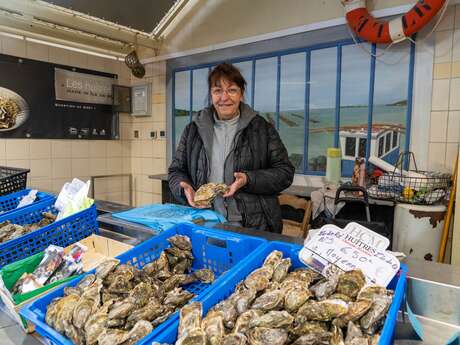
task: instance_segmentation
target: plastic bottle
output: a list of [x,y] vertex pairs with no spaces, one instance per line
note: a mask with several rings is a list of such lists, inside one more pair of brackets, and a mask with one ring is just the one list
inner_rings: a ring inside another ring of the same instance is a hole
[[338,148],[328,148],[327,151],[327,158],[326,175],[326,179],[328,182],[338,184],[340,180],[341,176],[341,150]]

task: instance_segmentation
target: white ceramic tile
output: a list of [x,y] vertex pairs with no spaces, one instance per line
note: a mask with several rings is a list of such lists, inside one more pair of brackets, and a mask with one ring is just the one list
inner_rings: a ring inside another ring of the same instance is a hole
[[122,164],[122,173],[124,174],[128,174],[132,173],[132,162],[130,157],[123,157]]
[[445,31],[439,31],[434,33],[435,37],[435,63],[449,62],[452,58],[453,31],[449,30]]
[[150,193],[136,192],[136,206],[140,206],[147,205],[152,203],[152,193]]
[[26,57],[30,59],[44,61],[48,61],[49,59],[49,46],[43,44],[39,44],[34,42],[26,42]]
[[107,188],[108,192],[112,193],[117,192],[122,192],[124,184],[123,183],[124,180],[127,180],[127,177],[114,177],[110,178],[107,178]]
[[90,158],[89,164],[90,166],[90,175],[93,176],[102,175],[106,175],[107,173],[107,160],[104,156],[104,158]]
[[447,79],[451,77],[451,73],[452,65],[449,61],[448,63],[444,63],[434,64],[433,78],[436,79]]
[[450,79],[441,79],[439,80],[433,80],[432,101],[432,110],[437,111],[448,110],[449,106]]
[[121,143],[122,153],[122,157],[130,157],[131,155],[131,141],[126,140],[122,140]]
[[89,149],[90,141],[88,140],[73,140],[71,143],[71,157],[74,158],[88,158],[89,156]]
[[29,150],[29,143],[27,140],[19,139],[7,139],[6,144],[6,158],[9,159],[28,159],[30,151]]
[[71,169],[72,175],[73,177],[78,176],[90,176],[89,159],[87,158],[72,158],[71,163]]
[[164,104],[153,104],[152,107],[152,117],[154,121],[162,122],[166,122],[166,105]]
[[450,111],[448,117],[447,139],[447,142],[460,142],[460,111]]
[[450,82],[450,98],[449,109],[452,110],[460,110],[460,78],[452,78]]
[[452,57],[452,61],[459,61],[460,59],[460,29],[456,29],[453,33],[453,46]]
[[448,30],[452,30],[454,27],[455,12],[456,12],[455,6],[451,5],[446,9],[443,17],[438,25],[436,29],[438,31]]
[[31,159],[50,158],[51,156],[51,141],[49,140],[44,139],[42,140],[29,140],[30,156]]
[[136,180],[136,190],[139,191],[143,192],[152,193],[153,191],[153,181],[147,177],[149,176],[147,175],[137,175]]
[[53,140],[51,143],[51,155],[53,159],[56,158],[67,158],[71,157],[71,141],[67,140]]
[[141,174],[143,173],[142,164],[142,158],[133,157],[131,160],[131,169],[133,174]]
[[52,177],[55,178],[70,178],[72,177],[71,164],[71,159],[69,158],[53,158],[52,161]]
[[119,140],[112,140],[107,143],[107,157],[122,157],[122,142]]
[[430,142],[445,142],[446,140],[447,132],[448,112],[444,111],[438,111],[436,112],[431,112],[430,131]]
[[141,140],[133,140],[131,143],[131,156],[134,157],[141,157],[142,155],[142,145],[143,141]]
[[58,193],[59,193],[65,183],[70,182],[69,178],[54,178],[52,181],[52,191],[57,194]]
[[153,141],[151,140],[144,140],[142,141],[141,142],[141,156],[144,157],[153,157]]
[[161,158],[165,159],[166,157],[166,141],[164,140],[156,140],[154,141],[153,142],[153,157],[156,158]]
[[155,163],[153,158],[149,157],[150,158],[141,158],[142,175],[143,174],[153,174],[155,170],[158,167],[155,167]]
[[28,159],[7,159],[5,165],[9,167],[21,168],[26,169],[30,169],[30,160]]
[[149,179],[152,181],[153,193],[160,194],[161,194],[162,190],[162,181],[157,179],[153,180],[154,179]]
[[51,160],[49,159],[31,159],[30,162],[31,176],[51,179],[52,177]]
[[1,37],[2,41],[2,48],[3,54],[10,55],[23,58],[26,57],[26,41],[22,39],[13,38],[11,37],[3,36]]
[[153,78],[153,85],[152,89],[153,93],[165,93],[166,91],[166,77],[164,76],[156,76],[154,77]]
[[122,173],[122,158],[120,157],[115,157],[113,158],[107,158],[107,174],[118,174]]
[[162,195],[161,193],[159,194],[152,194],[152,203],[157,204],[161,204],[162,202]]
[[153,158],[152,160],[151,158],[152,164],[152,172],[148,172],[148,174],[161,174],[166,173],[166,160],[164,159]]
[[30,187],[42,191],[47,192],[51,192],[52,190],[52,179],[48,178],[31,178],[30,181]]
[[428,169],[431,170],[440,171],[444,171],[445,169],[446,146],[446,144],[444,143],[430,143],[429,145],[428,164]]
[[101,140],[96,140],[91,142],[89,146],[89,156],[90,158],[107,157],[107,141]]
[[6,159],[6,141],[8,140],[2,139],[0,139],[0,159]]
[[161,62],[156,62],[152,64],[152,75],[155,76],[165,76],[166,74],[166,61],[159,61]]
[[448,143],[446,146],[446,161],[445,165],[448,172],[453,173],[457,155],[459,148],[459,144],[457,143]]

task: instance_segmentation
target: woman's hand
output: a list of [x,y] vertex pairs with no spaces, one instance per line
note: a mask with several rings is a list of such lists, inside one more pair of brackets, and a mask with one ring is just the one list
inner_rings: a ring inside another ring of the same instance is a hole
[[200,206],[195,204],[194,200],[195,196],[195,192],[192,186],[189,186],[191,185],[187,183],[182,181],[180,184],[181,188],[183,188],[185,196],[186,196],[188,202],[191,207],[196,208],[203,209],[208,207],[205,206]]
[[248,182],[248,178],[246,174],[241,172],[235,172],[234,174],[235,180],[229,187],[229,191],[222,196],[226,198],[231,197],[240,189],[245,186]]

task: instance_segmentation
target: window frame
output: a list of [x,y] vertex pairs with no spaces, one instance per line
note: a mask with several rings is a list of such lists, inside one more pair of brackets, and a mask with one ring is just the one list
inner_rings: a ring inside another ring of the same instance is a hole
[[[170,145],[173,153],[175,152],[175,147],[176,135],[174,118],[175,112],[175,85],[176,73],[185,71],[189,71],[190,75],[190,92],[189,119],[192,120],[193,108],[193,71],[199,69],[208,68],[209,71],[217,64],[224,62],[229,62],[233,64],[244,62],[252,62],[251,81],[251,99],[246,101],[252,108],[254,104],[255,93],[256,61],[258,60],[276,57],[278,62],[276,70],[276,104],[275,119],[276,129],[279,130],[280,116],[280,65],[281,57],[287,55],[301,53],[305,53],[305,77],[304,132],[305,137],[303,151],[303,169],[298,174],[307,175],[325,176],[325,171],[314,171],[308,170],[308,149],[309,135],[310,105],[310,88],[311,52],[317,50],[336,47],[337,59],[336,75],[337,74],[335,105],[335,122],[334,139],[335,147],[340,147],[340,117],[341,75],[342,53],[342,47],[356,43],[351,39],[342,39],[344,40],[334,41],[297,48],[288,49],[253,55],[222,60],[217,60],[206,63],[176,68],[172,69],[172,113],[172,124]],[[413,89],[415,58],[415,44],[411,41],[409,49],[409,59],[407,97],[406,122],[405,126],[406,136],[404,151],[409,151],[412,114]],[[376,45],[373,43],[371,47],[369,89],[368,114],[368,127],[366,143],[366,164],[370,155],[372,136],[372,132],[373,110],[376,63]],[[389,152],[393,150],[393,140],[391,140],[390,148]],[[359,150],[359,140],[356,141],[356,150]],[[398,131],[397,142],[400,143],[400,134]],[[383,155],[387,154],[384,141],[384,146]],[[378,154],[378,143],[376,150]]]

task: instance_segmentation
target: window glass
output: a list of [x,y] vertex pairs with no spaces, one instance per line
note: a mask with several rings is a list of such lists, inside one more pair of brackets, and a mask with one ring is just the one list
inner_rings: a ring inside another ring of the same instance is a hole
[[192,106],[193,114],[199,111],[208,106],[208,85],[207,81],[208,73],[208,68],[203,68],[201,69],[193,70],[193,99]]
[[252,61],[247,61],[243,62],[235,63],[234,65],[238,68],[245,79],[247,84],[246,85],[246,89],[244,97],[244,102],[252,106],[251,102],[252,96]]
[[365,138],[359,138],[359,144],[358,153],[358,157],[364,158],[366,154],[366,149],[367,139]]
[[184,128],[189,123],[190,117],[189,110],[190,112],[190,71],[184,71],[175,73],[174,108],[174,117],[175,139],[175,144],[174,148],[176,148],[179,142]]
[[272,58],[262,59],[256,61],[255,72],[255,86],[254,109],[270,123],[276,127],[276,93],[277,71],[277,57]]

